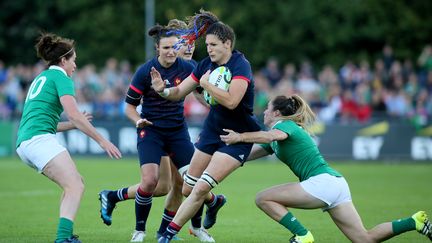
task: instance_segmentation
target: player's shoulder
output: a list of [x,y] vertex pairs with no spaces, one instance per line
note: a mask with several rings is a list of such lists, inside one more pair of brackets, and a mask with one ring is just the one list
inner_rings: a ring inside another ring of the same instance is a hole
[[235,64],[236,63],[241,63],[245,64],[250,65],[250,63],[247,59],[243,53],[237,50],[234,50],[232,53],[232,58]]
[[181,68],[182,67],[184,69],[189,70],[193,70],[195,66],[191,61],[192,60],[187,60],[180,58],[177,59],[177,60]]

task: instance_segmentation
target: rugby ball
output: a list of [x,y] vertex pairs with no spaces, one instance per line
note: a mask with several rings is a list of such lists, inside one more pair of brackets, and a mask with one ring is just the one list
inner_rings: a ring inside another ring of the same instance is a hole
[[[220,66],[211,72],[209,76],[209,83],[225,91],[228,91],[232,79],[232,75],[228,68],[224,66]],[[205,101],[211,106],[219,104],[216,101],[205,89],[203,93]]]

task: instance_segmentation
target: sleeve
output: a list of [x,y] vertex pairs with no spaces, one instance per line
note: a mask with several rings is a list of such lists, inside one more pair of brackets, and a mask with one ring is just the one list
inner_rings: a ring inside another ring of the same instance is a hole
[[59,98],[60,97],[66,95],[70,95],[75,96],[74,84],[73,80],[68,77],[64,76],[58,76],[60,77],[56,77],[54,83],[55,83]]
[[138,69],[135,73],[132,79],[132,81],[129,87],[129,89],[131,89],[138,93],[138,94],[142,95],[147,92],[151,85],[150,71],[150,67],[147,63],[138,68]]
[[[287,134],[289,135],[287,136],[291,136],[294,130],[294,126],[293,128],[294,123],[292,122],[280,122],[276,124],[275,124],[272,129],[276,129],[281,131]],[[295,126],[297,126],[296,124]]]
[[259,146],[260,146],[270,154],[273,154],[274,152],[270,145],[271,144],[259,144]]
[[204,73],[203,71],[205,68],[206,59],[202,60],[204,61],[199,62],[197,66],[194,69],[191,75],[192,79],[193,78],[198,84],[200,79]]
[[232,67],[232,70],[230,70],[232,74],[232,79],[241,79],[246,81],[249,83],[251,82],[252,78],[252,70],[249,62],[244,58],[239,58],[238,61],[234,67]]

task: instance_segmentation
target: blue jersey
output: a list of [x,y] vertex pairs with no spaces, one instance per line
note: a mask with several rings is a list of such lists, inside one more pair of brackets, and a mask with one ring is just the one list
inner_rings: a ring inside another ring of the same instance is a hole
[[178,101],[170,101],[163,98],[151,87],[151,80],[150,69],[153,67],[160,72],[162,78],[166,83],[167,88],[173,87],[178,85],[186,78],[190,75],[194,67],[191,63],[180,58],[176,59],[175,63],[168,68],[164,68],[158,61],[157,56],[139,67],[134,76],[130,85],[130,89],[143,96],[142,97],[142,108],[140,116],[152,122],[154,127],[161,128],[176,128],[184,125],[184,112],[183,99]]
[[[204,128],[207,129],[214,129],[219,134],[226,134],[221,130],[225,128],[233,130],[237,132],[242,132],[257,131],[261,129],[253,113],[254,93],[254,85],[251,67],[249,62],[241,52],[237,51],[233,51],[230,59],[224,66],[228,68],[232,75],[232,79],[241,79],[249,83],[243,98],[235,109],[231,110],[221,105],[211,106],[209,114],[205,121]],[[220,66],[210,61],[209,56],[201,61],[192,73],[192,78],[199,83],[200,78],[209,70],[213,71],[215,69]]]

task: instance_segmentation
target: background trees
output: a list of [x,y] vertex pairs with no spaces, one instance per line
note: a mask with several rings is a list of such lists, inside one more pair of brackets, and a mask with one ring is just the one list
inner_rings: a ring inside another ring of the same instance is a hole
[[[294,1],[274,0],[270,1],[224,0],[213,1],[197,0],[182,1],[178,0],[155,0],[156,22],[164,24],[171,18],[181,19],[196,12],[202,7],[217,14],[222,21],[233,27],[237,35],[236,47],[246,53],[255,68],[263,66],[269,56],[275,56],[282,62],[299,62],[304,59],[309,59],[315,64],[329,63],[339,65],[348,59],[358,60],[365,59],[370,60],[380,53],[386,43],[391,44],[397,58],[416,58],[424,45],[432,42],[432,1],[384,0],[338,0],[320,1],[312,0]],[[66,0],[49,1],[43,0],[15,0],[0,2],[0,58],[8,64],[23,63],[33,63],[37,61],[33,48],[35,38],[40,30],[54,32],[77,40],[79,50],[78,55],[78,64],[94,63],[100,67],[108,58],[127,59],[136,65],[145,61],[145,0],[116,1],[112,0],[76,0],[72,1]],[[206,55],[204,45],[199,43],[196,60]]]

